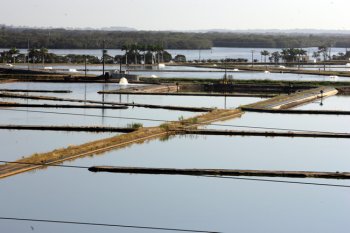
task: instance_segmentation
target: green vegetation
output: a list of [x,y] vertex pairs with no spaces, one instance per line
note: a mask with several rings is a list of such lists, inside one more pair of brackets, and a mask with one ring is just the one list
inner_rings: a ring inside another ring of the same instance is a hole
[[97,56],[85,55],[78,55],[74,54],[62,55],[57,55],[53,53],[49,53],[47,48],[42,47],[41,49],[32,48],[28,50],[28,54],[20,54],[18,49],[14,48],[0,52],[0,62],[5,63],[24,63],[26,62],[35,63],[85,63],[86,62],[92,64],[98,64],[103,62],[107,64],[113,64],[122,62],[124,64],[152,64],[164,62],[168,62],[172,60],[172,56],[169,52],[165,51],[163,47],[159,45],[142,45],[134,44],[130,45],[126,44],[121,49],[125,51],[125,55],[117,55],[114,57],[109,55],[106,49],[102,50],[102,56],[100,60]]
[[127,128],[129,128],[136,129],[136,130],[143,127],[143,124],[141,123],[130,123],[132,124],[127,124]]
[[286,62],[304,61],[306,60],[301,56],[305,56],[307,53],[308,52],[302,49],[293,48],[289,48],[287,49],[283,49],[281,53],[281,58]]
[[260,52],[262,57],[263,55],[264,57],[264,61],[266,64],[266,57],[270,55],[269,51],[265,50],[264,50]]
[[136,43],[132,44],[127,44],[123,45],[121,49],[126,52],[125,53],[124,55],[116,55],[114,58],[115,62],[118,63],[122,62],[124,64],[154,64],[164,62],[168,62],[172,60],[172,56],[169,52],[165,51],[163,46],[159,44],[154,45],[152,44],[139,44]]
[[13,28],[4,26],[0,28],[0,48],[7,48],[15,47],[20,48],[28,48],[28,39],[31,48],[40,48],[44,47],[52,49],[102,49],[104,40],[107,49],[121,49],[123,45],[142,44],[160,44],[167,49],[209,49],[212,47],[234,47],[265,48],[292,48],[315,47],[326,45],[336,47],[350,47],[350,35],[324,34],[270,34],[266,33],[262,34],[254,33],[221,33],[217,32],[201,33],[196,33],[145,31],[112,31],[90,30],[43,29]]

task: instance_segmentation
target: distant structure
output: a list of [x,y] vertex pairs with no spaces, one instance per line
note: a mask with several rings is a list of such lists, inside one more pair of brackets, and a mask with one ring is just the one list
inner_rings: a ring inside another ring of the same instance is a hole
[[119,82],[119,85],[128,85],[129,84],[127,79],[124,77],[122,77]]

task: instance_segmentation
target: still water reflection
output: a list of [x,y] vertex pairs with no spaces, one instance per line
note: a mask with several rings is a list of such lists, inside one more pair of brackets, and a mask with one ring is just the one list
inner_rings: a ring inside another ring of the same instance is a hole
[[[0,210],[0,216],[10,216],[97,222],[136,225],[213,230],[227,232],[259,232],[263,229],[267,232],[326,232],[333,231],[346,233],[350,226],[348,220],[350,205],[347,189],[293,184],[285,184],[251,181],[197,177],[105,174],[93,174],[81,169],[51,168],[4,179],[0,183],[0,198],[4,201]],[[229,168],[270,169],[283,169],[342,170],[348,168],[349,158],[342,152],[347,146],[347,140],[285,139],[234,137],[199,137],[195,139],[176,137],[168,141],[153,141],[149,143],[107,153],[103,156],[80,159],[68,164],[81,165],[98,165],[107,164],[124,166],[129,165],[136,166]],[[62,225],[31,223],[16,223],[8,221],[1,221],[1,229],[5,232],[29,232],[32,225],[36,232],[115,232],[117,229]],[[144,232],[139,230],[122,229],[122,232]],[[316,179],[303,179],[308,182],[326,182]],[[350,184],[348,181],[328,181],[332,183]]]

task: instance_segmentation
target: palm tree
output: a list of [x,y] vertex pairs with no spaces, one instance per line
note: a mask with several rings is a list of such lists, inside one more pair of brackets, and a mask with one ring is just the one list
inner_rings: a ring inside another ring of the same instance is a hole
[[139,47],[138,49],[138,44],[136,43],[132,45],[131,46],[131,52],[134,56],[134,63],[137,64],[137,59],[138,51]]
[[48,49],[43,47],[39,50],[39,52],[43,66],[44,66],[45,61],[45,57],[47,57],[48,51]]
[[261,55],[264,56],[264,63],[266,63],[266,57],[270,55],[269,51],[265,50],[263,50],[262,52],[261,50]]
[[329,49],[327,45],[323,45],[321,46],[318,47],[318,52],[320,55],[321,53],[323,57],[324,71],[326,70],[326,66],[325,62],[329,56]]
[[316,51],[314,52],[313,53],[312,57],[316,59],[317,61],[320,56],[320,53]]
[[128,62],[128,57],[127,57],[130,50],[130,45],[128,44],[124,44],[121,49],[123,51],[125,51],[125,61],[126,59],[125,63],[127,66]]
[[147,49],[148,53],[151,53],[151,64],[154,64],[154,58],[155,46],[151,45],[147,45]]
[[298,55],[298,69],[300,69],[300,61],[302,60],[301,57],[302,56],[306,55],[307,53],[307,51],[302,49],[296,49],[296,55]]
[[157,57],[157,63],[160,63],[160,59],[159,56],[164,50],[163,46],[159,44],[158,44],[156,45],[155,46],[155,50]]
[[147,48],[147,46],[143,44],[139,45],[139,47],[140,52],[144,53],[143,54],[143,64],[147,63],[145,62],[145,58],[146,54],[145,55]]
[[294,62],[296,59],[297,54],[298,54],[299,49],[291,48],[287,48],[289,49],[282,49],[281,55],[285,62]]
[[328,54],[329,48],[325,45],[321,45],[323,46],[319,46],[318,49],[318,53],[321,54],[322,54],[324,62],[325,61],[326,61],[329,56]]
[[4,63],[8,61],[9,56],[10,56],[8,51],[4,51],[0,53],[0,56],[2,60],[2,63]]
[[32,63],[35,63],[37,61],[40,54],[40,53],[37,49],[33,48],[32,48],[28,50],[28,57],[31,57],[32,61]]
[[18,55],[20,51],[16,48],[14,47],[15,48],[11,48],[8,52],[8,54],[12,57],[13,61],[14,65],[15,64],[15,60],[17,55]]
[[276,63],[278,63],[281,57],[281,54],[277,51],[272,53],[270,58],[272,58],[270,59]]

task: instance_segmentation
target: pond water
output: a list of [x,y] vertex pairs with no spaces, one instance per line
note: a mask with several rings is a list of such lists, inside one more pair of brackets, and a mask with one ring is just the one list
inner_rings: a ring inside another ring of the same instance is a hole
[[[301,69],[310,70],[314,70],[325,71],[323,70],[330,71],[345,71],[350,72],[350,66],[346,65],[330,65],[332,66],[326,65],[325,67],[322,65],[315,65],[313,66],[302,66]],[[350,65],[350,62],[349,63]]]
[[[149,77],[154,76],[162,78],[191,78],[214,79],[221,79],[224,75],[224,71],[219,69],[211,68],[186,67],[184,66],[166,66],[166,68],[159,69],[157,68],[144,68],[142,66],[138,67],[134,67],[129,69],[128,73],[145,77]],[[269,73],[261,72],[239,71],[228,70],[227,74],[233,76],[233,79],[246,80],[254,79],[259,80],[281,80],[310,81],[350,81],[350,77],[338,77],[335,79],[328,76],[320,75],[295,74],[289,73]],[[61,72],[66,72],[71,68],[78,69],[80,74],[84,74],[84,67],[80,65],[74,65],[64,66],[56,65],[51,67],[55,69],[62,69]],[[102,66],[88,66],[89,71],[86,74],[101,75],[102,73]],[[105,72],[112,72],[119,69],[119,65],[111,65],[106,67]],[[19,68],[26,68],[26,66],[20,65],[15,65]],[[144,69],[146,70],[138,71],[132,69]],[[43,67],[42,66],[36,67],[40,69]],[[334,68],[334,70],[339,70],[338,68]],[[173,72],[175,71],[182,71],[180,72]],[[121,69],[125,70],[125,67]],[[307,69],[312,69],[310,68],[304,68]]]
[[[103,96],[97,93],[98,91],[105,90],[113,90],[125,88],[126,86],[110,83],[48,83],[42,82],[44,83],[30,82],[17,82],[15,83],[5,83],[0,85],[0,89],[10,89],[41,90],[64,90],[71,91],[71,93],[27,93],[31,95],[54,96],[64,98],[85,99],[102,101]],[[110,96],[105,95],[105,101],[114,101],[110,100]],[[133,84],[129,84],[128,87],[135,86],[140,86]]]
[[304,110],[333,110],[346,111],[350,111],[350,96],[347,96],[337,95],[335,96],[334,96],[322,99],[322,101],[320,100],[315,101],[311,103],[296,107],[295,109]]
[[[3,179],[0,183],[0,198],[4,201],[0,210],[0,215],[9,216],[78,221],[205,230],[228,232],[236,231],[241,232],[271,232],[331,232],[346,232],[350,225],[347,217],[350,213],[350,204],[346,188],[277,183],[201,177],[136,175],[99,173],[93,174],[84,169],[48,168]],[[80,159],[65,164],[86,166],[95,165],[136,166],[192,168],[270,169],[341,171],[348,168],[349,158],[343,151],[348,145],[347,140],[270,138],[232,137],[183,137],[175,137],[168,141],[155,140],[148,143],[110,152],[103,155]],[[29,232],[32,226],[37,232],[96,232],[103,229],[97,227],[91,227],[38,223],[1,221],[1,229],[7,232]],[[293,181],[330,183],[349,185],[348,181],[327,181],[315,179],[293,179]],[[122,232],[148,232],[134,229],[121,229]],[[120,229],[104,228],[102,232],[114,232]],[[287,181],[291,179],[277,179]]]
[[[275,73],[253,72],[230,72],[226,73],[233,76],[233,79],[244,80],[270,80],[303,81],[350,81],[350,78],[346,77],[338,77],[336,80],[328,76],[316,75],[297,74],[287,73]],[[131,74],[135,74],[149,77],[153,75],[162,78],[196,78],[215,79],[219,79],[223,78],[224,74],[223,72],[205,72],[201,73],[191,72],[159,72],[141,71],[143,72],[130,71]]]
[[299,115],[295,114],[287,114],[265,113],[259,113],[247,112],[241,116],[242,117],[222,122],[217,122],[211,125],[204,127],[209,129],[230,130],[248,130],[252,131],[256,130],[269,131],[278,131],[278,129],[290,131],[296,130],[313,131],[335,132],[344,133],[350,133],[350,123],[349,125],[350,116],[338,115],[313,115],[303,114]]
[[[350,225],[348,218],[350,211],[349,188],[266,182],[237,179],[226,179],[202,177],[92,173],[85,169],[49,167],[0,180],[0,199],[4,200],[1,205],[0,216],[76,221],[203,230],[229,232],[269,232],[273,233],[286,232],[348,232]],[[99,165],[147,167],[249,169],[324,171],[333,172],[349,171],[350,158],[347,153],[349,143],[348,139],[292,138],[204,136],[191,136],[187,135],[158,139],[97,155],[66,162],[67,165],[88,166]],[[199,113],[137,108],[125,110],[73,109],[43,109],[17,108],[0,111],[0,124],[87,125],[100,125],[123,126],[140,120],[109,118],[105,116],[177,120],[179,116],[190,117]],[[74,133],[0,130],[1,144],[4,153],[0,158],[12,160],[37,152],[42,152],[66,146],[108,137],[115,134]],[[227,126],[210,125],[206,128],[252,130],[252,128],[231,127],[226,125],[241,125],[338,132],[350,132],[349,116],[300,115],[252,113],[247,112],[239,118],[223,122],[216,122]],[[8,221],[0,220],[0,229],[4,232],[50,232],[54,233],[97,232],[156,232],[151,231],[122,228],[123,229]],[[222,107],[225,101],[223,97],[154,96],[124,95],[106,95],[104,100],[141,103],[211,107],[212,106]],[[73,90],[70,94],[46,94],[64,97],[101,100],[101,96],[95,93],[103,88],[103,84],[87,84],[85,93],[85,84],[63,84],[13,83],[0,86],[1,88],[58,89]],[[324,107],[332,106],[336,109],[347,109],[348,97],[336,96],[324,100]],[[271,180],[311,182],[350,185],[350,181],[340,180],[298,179],[271,178]],[[226,99],[227,108],[231,108],[261,100],[257,98],[243,98],[231,97]],[[94,114],[98,117],[74,115],[45,114],[33,111],[81,114]],[[15,101],[34,103],[61,103],[59,102],[15,99]],[[162,122],[141,121],[146,126],[158,125]],[[308,109],[319,104],[317,102],[299,107]],[[116,89],[115,85],[106,88]]]
[[[203,107],[212,107],[225,108],[225,98],[226,100],[226,108],[235,108],[243,104],[253,103],[262,100],[261,98],[245,97],[217,97],[195,96],[162,96],[140,95],[118,95],[112,94],[102,95],[97,93],[98,91],[105,90],[115,90],[127,87],[116,84],[104,84],[92,83],[88,84],[74,83],[41,83],[27,82],[29,83],[20,82],[18,83],[9,83],[0,85],[0,89],[13,89],[46,90],[69,90],[73,93],[27,93],[30,95],[53,96],[64,98],[82,99],[102,101],[103,97],[105,101],[128,103],[139,103],[144,104],[165,105],[180,106]],[[2,98],[2,100],[18,102],[23,100],[18,99]],[[64,102],[44,101],[47,103],[59,104]],[[130,84],[128,87],[137,85]],[[72,104],[79,104],[77,103],[69,103]]]
[[178,118],[182,116],[186,118],[197,115],[198,113],[157,109],[130,108],[126,110],[100,109],[66,109],[26,108],[15,108],[17,109],[2,108],[0,117],[1,124],[13,124],[36,125],[60,125],[93,126],[104,126],[125,127],[129,124],[136,123],[141,123],[145,126],[158,126],[164,121],[178,120]]
[[55,149],[66,147],[70,145],[78,145],[83,143],[105,138],[111,137],[118,134],[116,133],[97,133],[75,132],[48,131],[14,130],[6,130],[0,129],[0,136],[1,139],[0,144],[1,149],[2,147],[2,152],[0,156],[0,160],[11,161],[17,160],[23,156],[28,156],[35,153],[49,152]]

